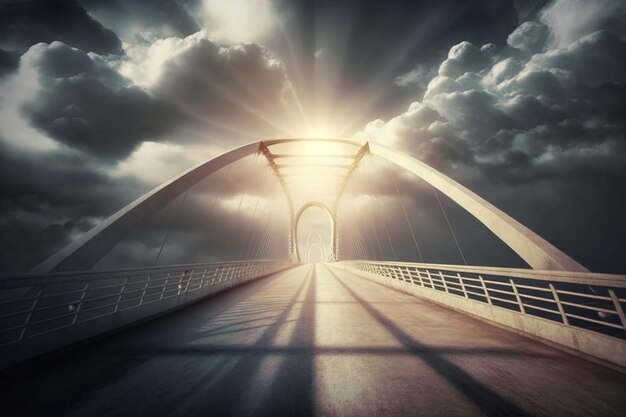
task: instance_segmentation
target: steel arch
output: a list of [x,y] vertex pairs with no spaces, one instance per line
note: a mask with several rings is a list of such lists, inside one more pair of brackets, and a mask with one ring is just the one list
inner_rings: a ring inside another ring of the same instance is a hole
[[[343,191],[361,157],[367,153],[378,156],[403,168],[422,179],[453,200],[482,223],[533,268],[542,270],[587,271],[583,266],[538,235],[470,190],[428,165],[410,156],[399,153],[379,144],[364,142],[353,139],[303,139],[294,138],[257,141],[234,149],[188,170],[137,199],[108,218],[76,240],[57,252],[37,266],[30,272],[41,273],[69,270],[85,270],[91,267],[136,226],[157,212],[196,183],[229,164],[257,152],[263,153],[268,159],[280,181],[290,207],[290,259],[299,259],[294,234],[296,223],[290,194],[268,148],[276,144],[318,141],[327,141],[359,147],[359,157],[347,173],[334,206],[337,207]],[[336,214],[326,207],[333,219],[332,260],[336,260],[337,252]]]
[[303,213],[310,208],[317,207],[323,210],[328,216],[331,222],[330,243],[330,261],[336,261],[337,248],[336,243],[336,218],[333,212],[324,204],[320,202],[314,201],[305,204],[299,209],[294,218],[293,225],[292,236],[294,236],[294,243],[297,262],[301,262],[302,260],[297,242],[299,221]]

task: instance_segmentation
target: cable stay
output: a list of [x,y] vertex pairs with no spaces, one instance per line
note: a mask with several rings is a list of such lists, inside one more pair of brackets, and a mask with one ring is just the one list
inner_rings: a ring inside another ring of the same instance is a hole
[[175,224],[178,224],[177,219],[180,219],[180,212],[189,193],[188,189],[184,194],[178,207],[177,208],[175,213],[170,220],[169,225],[164,238],[162,242],[154,262],[152,266],[157,266],[158,262],[163,251],[166,245],[168,239],[173,228]]
[[[377,196],[374,193],[373,198],[378,206],[379,210],[379,218],[380,218],[387,237],[394,261],[397,261],[397,255],[391,239],[389,231],[385,221],[383,213],[382,214],[383,208]],[[373,170],[375,171],[375,167],[374,162],[372,156],[369,159]]]
[[465,265],[468,265],[467,261],[462,250],[455,233],[450,222],[443,206],[440,200],[437,190],[431,187],[431,189],[443,214],[447,225],[452,236],[456,246],[463,261]]
[[[396,179],[392,167],[391,171],[391,176],[397,196],[410,232],[417,251],[418,257],[420,262],[424,262],[421,249],[419,245],[415,234],[410,220],[400,194]],[[391,164],[387,161],[388,166]]]

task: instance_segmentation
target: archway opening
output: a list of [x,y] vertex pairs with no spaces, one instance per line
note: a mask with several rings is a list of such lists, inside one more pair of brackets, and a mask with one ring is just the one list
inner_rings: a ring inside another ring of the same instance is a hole
[[322,203],[313,202],[302,206],[296,215],[294,223],[294,234],[298,258],[301,262],[310,263],[327,262],[332,260],[334,248],[334,219],[330,210]]

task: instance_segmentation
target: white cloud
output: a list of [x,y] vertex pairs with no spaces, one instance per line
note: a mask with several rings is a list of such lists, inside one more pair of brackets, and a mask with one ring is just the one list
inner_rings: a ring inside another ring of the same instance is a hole
[[207,146],[178,145],[170,143],[147,142],[142,143],[129,157],[117,165],[111,175],[115,178],[132,177],[152,185],[157,185],[162,183],[197,164],[210,159],[221,151],[216,148]]
[[520,50],[529,55],[532,55],[542,51],[546,45],[550,33],[548,27],[540,23],[536,22],[528,21],[519,26],[516,30],[509,35],[506,42],[511,46]]
[[170,37],[162,39],[158,39],[153,42],[145,43],[124,43],[124,49],[126,53],[127,59],[121,62],[119,66],[120,73],[130,79],[137,85],[144,87],[150,87],[158,80],[166,63],[175,56],[191,48],[200,42],[209,38],[208,33],[201,31],[184,38],[176,37]]
[[0,138],[15,147],[32,150],[47,151],[58,149],[58,144],[31,126],[22,116],[22,106],[35,98],[40,88],[38,73],[34,62],[41,51],[48,46],[42,43],[34,46],[22,56],[18,72],[6,78],[0,85]]
[[436,69],[429,65],[418,65],[409,72],[398,77],[394,80],[394,84],[400,87],[410,87],[425,88],[432,79],[437,73]]
[[626,36],[626,28],[621,23],[626,16],[626,3],[622,0],[557,0],[542,12],[541,20],[550,27],[554,36],[554,40],[557,47],[565,47],[580,38],[601,29],[613,30],[617,35]]
[[229,43],[252,42],[260,41],[275,27],[277,19],[272,6],[270,0],[203,0],[202,4],[204,13],[205,27],[219,40]]

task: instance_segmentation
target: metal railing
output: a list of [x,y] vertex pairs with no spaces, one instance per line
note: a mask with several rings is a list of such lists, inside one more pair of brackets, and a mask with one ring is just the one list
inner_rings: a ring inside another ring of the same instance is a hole
[[394,262],[358,261],[341,261],[338,265],[363,271],[438,292],[518,313],[522,315],[549,320],[568,327],[581,329],[621,339],[626,339],[626,317],[624,311],[626,300],[626,276],[620,275],[577,272],[547,271],[502,268]]
[[287,268],[294,263],[282,261],[237,261],[147,268],[116,271],[58,273],[0,278],[0,367],[104,332],[193,302],[218,291],[251,279]]

